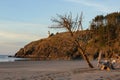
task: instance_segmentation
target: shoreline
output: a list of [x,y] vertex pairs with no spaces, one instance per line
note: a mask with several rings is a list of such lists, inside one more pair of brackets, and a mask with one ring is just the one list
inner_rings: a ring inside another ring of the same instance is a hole
[[0,80],[120,80],[120,69],[108,71],[102,71],[98,69],[97,69],[96,65],[96,61],[92,61],[93,65],[94,63],[95,68],[91,69],[88,66],[85,61],[17,61],[13,62],[0,62]]

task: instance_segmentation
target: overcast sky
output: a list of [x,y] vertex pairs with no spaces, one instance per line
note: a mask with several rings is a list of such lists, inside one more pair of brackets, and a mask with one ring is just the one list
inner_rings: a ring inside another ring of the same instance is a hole
[[0,0],[0,54],[8,54],[13,55],[22,47],[28,43],[39,39],[44,38],[48,36],[48,31],[55,32],[54,30],[48,29],[48,25],[49,26],[52,24],[50,20],[51,18],[56,16],[56,14],[63,14],[63,15],[68,13],[71,12],[74,14],[72,15],[76,15],[81,13],[82,10],[83,14],[83,25],[84,29],[88,28],[89,26],[89,22],[97,15],[105,15],[112,12],[120,11],[120,0]]

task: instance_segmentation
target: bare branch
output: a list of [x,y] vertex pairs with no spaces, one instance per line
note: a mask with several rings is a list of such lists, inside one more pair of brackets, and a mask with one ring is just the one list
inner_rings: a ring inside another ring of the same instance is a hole
[[76,39],[74,35],[74,32],[78,32],[80,29],[80,27],[82,31],[83,30],[82,25],[82,18],[83,14],[82,12],[80,17],[77,15],[74,21],[73,19],[71,11],[69,15],[63,15],[65,16],[59,15],[57,13],[57,17],[60,19],[53,18],[52,21],[53,22],[57,23],[56,28],[64,28],[68,30],[74,40],[75,44],[78,46],[78,50],[82,55],[83,57],[87,62],[90,68],[93,68],[93,66],[90,62],[87,55],[86,56],[85,49],[84,50],[83,46],[80,46],[82,45],[78,42],[80,41]]
[[81,30],[79,29],[83,30],[82,23],[82,19],[83,13],[81,11],[81,15],[78,22],[78,30]]

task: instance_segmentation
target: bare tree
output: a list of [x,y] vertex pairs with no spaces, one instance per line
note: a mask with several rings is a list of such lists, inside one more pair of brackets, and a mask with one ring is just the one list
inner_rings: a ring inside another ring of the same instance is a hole
[[55,18],[51,19],[53,23],[54,22],[58,24],[51,27],[49,28],[64,28],[70,32],[68,33],[70,33],[72,38],[73,38],[75,43],[78,47],[78,51],[82,54],[83,57],[87,62],[90,68],[93,68],[93,66],[90,62],[88,56],[87,56],[85,51],[87,50],[85,49],[83,49],[83,48],[79,42],[79,41],[80,40],[76,39],[75,34],[76,33],[80,31],[80,29],[83,30],[82,25],[82,15],[83,17],[82,12],[79,18],[78,14],[74,20],[72,17],[72,13],[68,14],[70,15],[58,15],[57,13],[57,17],[59,18]]

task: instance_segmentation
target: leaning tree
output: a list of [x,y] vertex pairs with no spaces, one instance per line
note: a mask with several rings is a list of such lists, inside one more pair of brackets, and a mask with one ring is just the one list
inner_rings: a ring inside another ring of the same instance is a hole
[[[81,53],[83,57],[86,61],[90,68],[93,68],[93,66],[90,62],[88,57],[86,53],[86,49],[84,49],[82,45],[80,43],[78,39],[76,39],[75,35],[78,31],[79,32],[80,29],[83,30],[82,25],[82,12],[80,16],[77,15],[75,18],[76,19],[73,19],[72,14],[71,12],[70,14],[66,15],[61,15],[57,14],[57,17],[59,18],[52,18],[51,21],[58,24],[55,25],[50,27],[51,28],[63,28],[69,31],[70,34],[74,41],[74,43],[78,46],[78,50],[80,54]],[[84,41],[86,41],[85,39]]]

